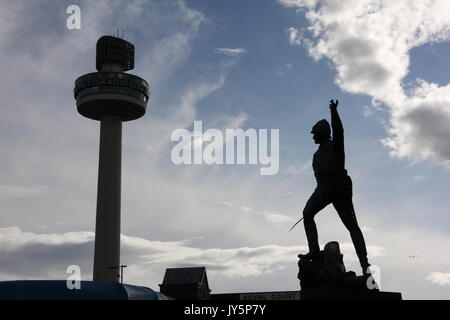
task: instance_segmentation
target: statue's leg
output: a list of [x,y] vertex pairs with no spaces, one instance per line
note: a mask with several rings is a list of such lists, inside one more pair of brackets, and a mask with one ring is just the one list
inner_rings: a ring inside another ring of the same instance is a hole
[[311,254],[315,254],[320,252],[320,248],[319,246],[317,228],[314,220],[314,216],[331,202],[317,187],[307,202],[303,211],[304,224],[305,232],[307,237],[309,250]]
[[364,274],[369,266],[365,241],[362,233],[357,221],[352,200],[352,198],[343,196],[333,201],[333,205],[337,211],[341,220],[350,233],[352,240]]

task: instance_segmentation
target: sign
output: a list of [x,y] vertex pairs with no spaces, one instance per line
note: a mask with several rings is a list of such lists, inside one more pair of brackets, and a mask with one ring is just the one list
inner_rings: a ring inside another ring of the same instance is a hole
[[83,90],[89,88],[97,88],[106,90],[114,88],[122,88],[131,89],[139,92],[145,95],[148,100],[149,96],[149,87],[147,82],[141,78],[130,74],[115,72],[98,72],[94,73],[87,74],[78,78],[75,82],[74,94],[76,99],[78,98],[78,94]]
[[275,292],[243,293],[239,294],[239,300],[300,300],[300,291],[285,291],[283,292]]

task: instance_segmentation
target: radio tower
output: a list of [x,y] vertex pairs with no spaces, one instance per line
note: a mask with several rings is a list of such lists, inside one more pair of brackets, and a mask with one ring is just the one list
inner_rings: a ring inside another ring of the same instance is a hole
[[120,38],[109,36],[103,36],[97,41],[96,64],[97,72],[87,74],[80,77],[75,81],[74,93],[78,112],[85,117],[95,120],[100,121],[100,137],[99,162],[96,218],[93,281],[112,281],[117,282],[121,279],[119,270],[120,262],[121,184],[121,158],[122,122],[138,119],[144,115],[149,97],[149,85],[144,79],[124,72],[134,68],[134,45]]

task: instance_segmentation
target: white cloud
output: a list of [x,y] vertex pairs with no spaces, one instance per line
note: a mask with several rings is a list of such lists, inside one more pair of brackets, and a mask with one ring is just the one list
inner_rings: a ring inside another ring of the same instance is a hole
[[450,128],[447,123],[450,123],[450,84],[444,87],[440,87],[436,84],[430,84],[420,80],[419,85],[412,93],[410,98],[402,105],[396,106],[393,110],[391,120],[390,137],[384,140],[385,144],[392,148],[392,154],[399,157],[407,157],[415,161],[418,160],[430,159],[440,164],[450,168],[450,146],[447,141],[450,139]]
[[441,286],[449,286],[450,284],[450,272],[432,272],[428,275],[427,280],[428,280],[435,284],[437,284]]
[[44,185],[26,187],[28,186],[8,185],[0,185],[0,196],[11,198],[35,198],[40,195],[49,191],[50,189],[48,186]]
[[245,53],[247,53],[247,50],[244,48],[214,48],[214,50],[216,53],[223,54],[228,56],[235,57],[239,56]]
[[23,232],[18,226],[12,226],[14,227],[0,228],[0,251],[6,253],[24,248],[26,246],[40,244],[42,245],[53,246],[68,244],[78,244],[93,241],[94,237],[94,232],[68,232],[59,234],[55,233],[49,234],[38,234],[30,232]]
[[286,247],[270,245],[251,248],[247,247],[224,249],[218,248],[202,249],[184,246],[173,246],[164,251],[157,252],[147,255],[142,256],[145,264],[159,264],[169,266],[189,266],[193,265],[206,266],[210,274],[214,276],[218,273],[231,278],[240,277],[253,277],[275,272],[275,271],[284,269],[286,264],[295,262],[296,258],[297,246]]
[[419,80],[414,90],[405,90],[403,80],[409,71],[410,57],[410,50],[426,43],[450,40],[450,24],[447,16],[450,11],[450,2],[446,0],[400,1],[379,0],[375,3],[370,0],[352,0],[341,2],[326,0],[321,1],[279,0],[282,5],[306,10],[305,15],[310,24],[309,29],[312,37],[302,40],[310,55],[316,60],[324,58],[330,59],[336,68],[337,73],[335,81],[343,90],[351,93],[366,94],[388,105],[391,116],[388,137],[383,143],[393,149],[391,155],[417,160],[429,159],[450,168],[450,148],[447,142],[450,138],[450,130],[448,124],[450,120],[450,84],[443,86]]
[[262,213],[262,214],[267,221],[268,222],[273,225],[281,229],[285,230],[289,230],[296,221],[295,219],[285,215],[278,212],[275,212],[267,211]]
[[365,117],[369,117],[373,115],[374,113],[372,108],[368,106],[364,105],[363,108],[363,114]]
[[308,8],[312,8],[316,5],[317,1],[315,0],[278,0],[279,2],[280,3],[288,7],[294,7],[298,9],[300,9],[304,7]]
[[246,206],[240,206],[240,209],[245,212],[247,213],[252,211],[252,207]]
[[288,40],[290,44],[291,45],[295,45],[299,46],[301,45],[302,37],[300,32],[297,28],[291,27],[287,30],[288,36]]
[[222,75],[215,82],[205,83],[202,82],[194,85],[186,90],[182,95],[180,101],[178,109],[173,112],[173,117],[179,125],[188,126],[192,124],[195,119],[196,111],[196,107],[197,103],[207,96],[214,92],[222,87],[226,80],[226,76]]
[[[196,265],[201,266],[206,266],[210,275],[219,275],[231,278],[240,277],[256,277],[282,270],[289,264],[296,263],[298,251],[307,250],[305,246],[293,246],[267,245],[252,247],[222,248],[198,248],[189,244],[194,240],[202,240],[202,237],[188,239],[180,241],[160,241],[150,240],[140,237],[121,235],[121,251],[128,264],[137,268],[142,273],[146,265],[151,269],[159,268],[162,272],[164,268]],[[0,250],[3,254],[3,259],[14,260],[18,263],[27,256],[27,252],[34,250],[33,256],[35,257],[33,268],[35,276],[40,276],[35,271],[43,268],[42,273],[55,272],[55,268],[67,262],[75,246],[81,246],[82,250],[81,261],[75,261],[80,265],[86,266],[90,264],[92,245],[95,234],[87,231],[62,233],[40,234],[22,231],[19,227],[0,228]],[[290,218],[276,212],[263,212],[269,222],[283,226],[294,221]],[[382,256],[385,249],[377,246],[368,246],[371,257]],[[352,258],[353,244],[344,242],[341,246],[342,251]],[[142,274],[133,274],[130,269],[126,271],[128,279],[142,275]],[[51,252],[65,252],[65,256],[51,255]],[[22,274],[23,277],[29,278],[32,274]],[[3,274],[7,273],[8,269],[2,269]],[[45,254],[39,259],[40,252]],[[85,245],[90,243],[90,247]]]
[[215,119],[208,120],[207,124],[207,128],[203,128],[203,130],[207,130],[209,128],[213,128],[221,130],[225,136],[225,130],[228,129],[235,129],[242,128],[242,127],[249,118],[249,117],[246,113],[242,112],[240,114],[234,115],[221,114],[214,118]]
[[[190,266],[195,265],[207,267],[209,276],[214,276],[218,274],[231,278],[238,277],[256,277],[271,273],[285,268],[287,264],[295,262],[299,246],[286,246],[268,245],[256,247],[220,248],[198,248],[188,245],[194,239],[189,239],[181,241],[156,241],[138,237],[133,237],[122,235],[121,240],[122,254],[127,260],[131,268],[126,270],[128,280],[133,282],[134,278],[148,276],[148,272],[144,272],[147,266],[150,270],[158,269],[161,274],[166,267]],[[38,278],[45,277],[48,273],[61,274],[61,270],[55,271],[66,263],[73,252],[70,251],[81,244],[82,254],[77,257],[82,260],[74,262],[84,267],[90,264],[91,248],[85,244],[92,244],[94,237],[94,232],[75,232],[47,234],[39,234],[28,232],[23,232],[19,227],[0,228],[0,247],[3,278],[13,279],[16,274],[12,265],[10,270],[10,261],[15,261],[16,265],[24,262],[33,250],[34,264],[27,269],[24,265],[24,273],[20,278]],[[65,252],[65,256],[52,255],[51,252]],[[42,258],[38,259],[41,253]],[[202,239],[201,237],[194,240]]]
[[263,217],[265,222],[267,222],[270,226],[281,229],[285,231],[289,230],[290,228],[296,221],[295,219],[284,214],[276,211],[270,210],[265,210],[259,211],[255,210],[250,206],[236,206],[229,202],[225,201],[221,201],[217,203],[227,208],[234,208],[236,207],[248,214],[250,214],[254,217]]

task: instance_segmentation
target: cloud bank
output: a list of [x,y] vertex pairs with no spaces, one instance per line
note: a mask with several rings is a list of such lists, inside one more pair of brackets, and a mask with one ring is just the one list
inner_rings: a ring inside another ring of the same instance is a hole
[[[166,268],[175,267],[206,266],[212,289],[216,292],[247,290],[250,286],[254,290],[265,290],[272,289],[289,290],[298,288],[298,282],[294,280],[297,272],[297,253],[307,250],[307,246],[277,245],[267,245],[224,247],[208,245],[206,239],[199,237],[175,241],[152,240],[142,237],[121,235],[121,261],[128,266],[125,272],[125,283],[145,285],[155,289],[162,279]],[[67,279],[66,269],[70,265],[77,265],[81,268],[83,280],[91,280],[94,245],[94,232],[88,231],[43,233],[27,232],[16,226],[0,228],[0,280],[37,279]],[[428,250],[435,243],[442,243],[444,249],[449,242],[449,238],[416,229],[412,230],[399,230],[395,233],[389,231],[377,230],[379,245],[368,244],[368,250],[371,262],[381,267],[382,290],[391,291],[401,291],[405,298],[423,298],[423,290],[435,290],[428,297],[441,298],[447,296],[450,280],[448,272],[430,272],[448,266],[448,257],[440,251]],[[357,270],[358,262],[352,243],[341,240],[340,244],[347,270]],[[420,254],[416,259],[408,259],[408,252]],[[407,247],[400,239],[406,239]]]
[[[443,86],[418,79],[412,88],[406,88],[404,80],[409,71],[411,49],[426,44],[450,40],[450,23],[447,16],[450,11],[450,2],[445,0],[400,1],[378,0],[352,0],[341,2],[330,0],[278,0],[280,4],[304,12],[309,24],[309,37],[305,37],[302,42],[312,58],[316,60],[325,58],[330,60],[336,69],[335,83],[346,92],[369,95],[373,98],[373,105],[385,104],[390,114],[388,137],[382,141],[390,148],[393,156],[414,160],[431,160],[450,169],[450,148],[447,142],[450,138],[450,130],[447,124],[450,123],[450,84]],[[299,31],[292,27],[289,33],[289,43],[296,43]]]
[[[137,237],[121,235],[122,258],[131,267],[127,271],[128,281],[139,282],[138,278],[144,278],[143,282],[147,283],[152,280],[156,283],[161,280],[165,267],[206,266],[209,274],[213,277],[218,274],[229,278],[256,277],[269,274],[285,269],[287,264],[295,264],[296,256],[300,247],[296,246],[264,245],[257,247],[217,248],[198,248],[190,244],[202,238],[189,239],[178,241],[158,241]],[[83,272],[83,280],[91,280],[93,245],[95,234],[87,231],[44,234],[23,231],[17,226],[0,228],[0,263],[2,267],[0,271],[1,280],[18,279],[42,279],[58,277],[65,280],[65,269],[71,264],[79,265]],[[158,274],[160,278],[153,277],[152,270]]]
[[438,284],[442,286],[450,286],[450,272],[431,272],[427,279],[431,281],[436,284]]

